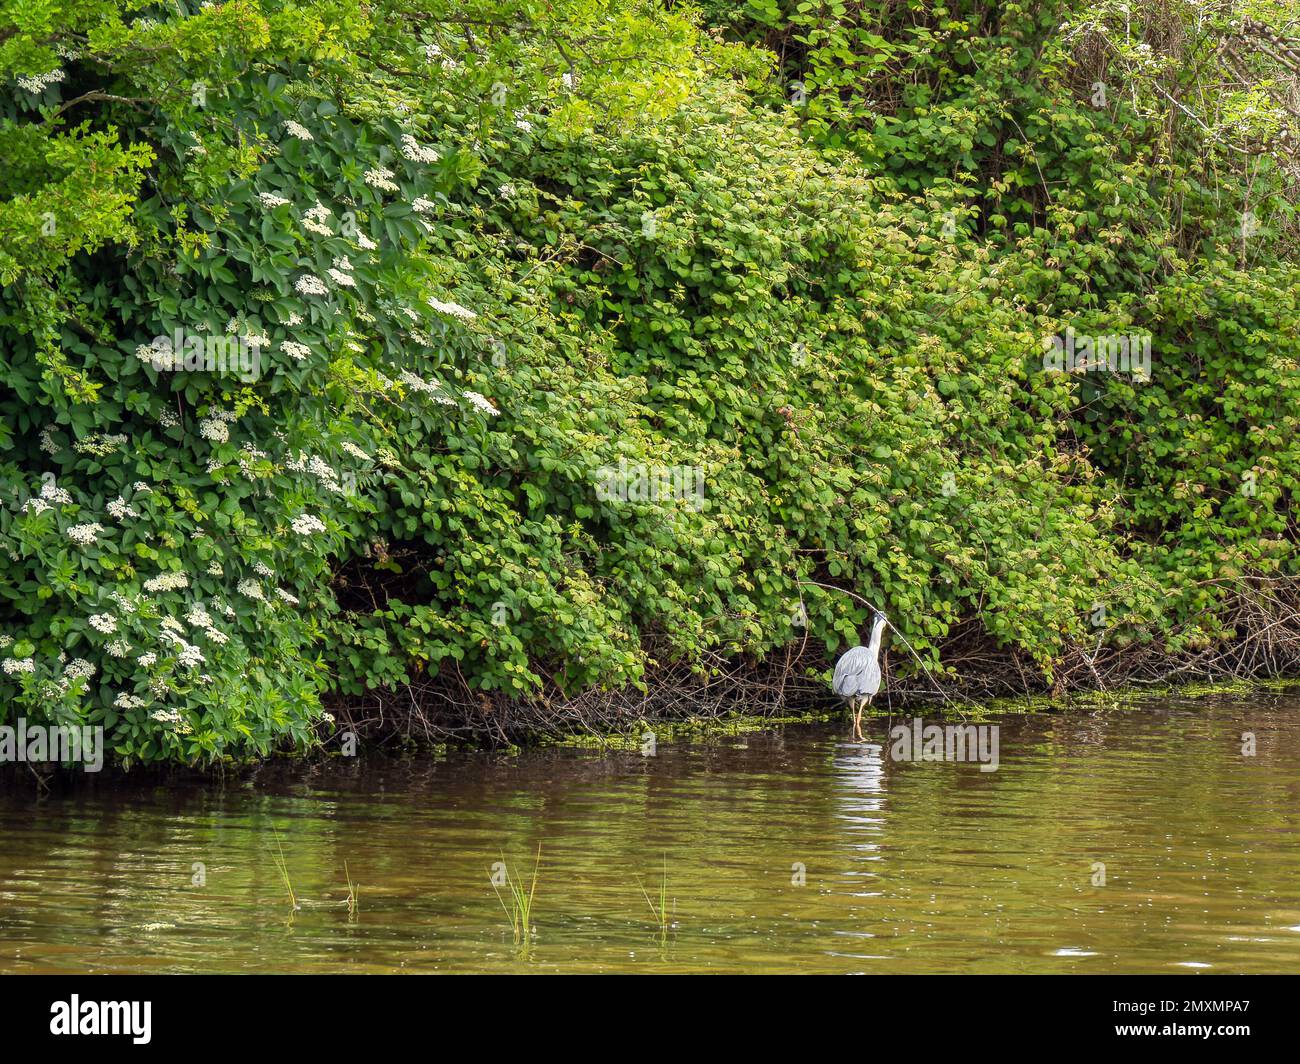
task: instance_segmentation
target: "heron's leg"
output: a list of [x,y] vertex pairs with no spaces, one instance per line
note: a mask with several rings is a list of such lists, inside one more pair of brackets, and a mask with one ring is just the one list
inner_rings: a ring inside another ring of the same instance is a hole
[[856,701],[856,707],[854,717],[854,736],[857,741],[862,741],[863,737],[860,724],[863,710],[866,700],[860,697]]

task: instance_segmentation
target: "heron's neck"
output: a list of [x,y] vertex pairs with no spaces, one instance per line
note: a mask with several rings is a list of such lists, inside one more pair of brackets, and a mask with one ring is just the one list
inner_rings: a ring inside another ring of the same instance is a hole
[[885,621],[882,619],[878,619],[873,626],[870,639],[870,644],[869,648],[873,655],[878,654],[881,642]]

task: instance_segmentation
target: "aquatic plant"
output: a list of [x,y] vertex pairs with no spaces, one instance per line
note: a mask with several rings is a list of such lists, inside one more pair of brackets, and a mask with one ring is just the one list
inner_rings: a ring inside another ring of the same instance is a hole
[[[519,878],[511,876],[508,865],[503,855],[502,859],[489,874],[489,879],[506,915],[516,944],[525,943],[533,933],[533,905],[538,878],[542,846],[539,842],[531,879],[527,885]],[[503,897],[500,888],[501,884],[505,886],[507,895]]]
[[355,916],[359,910],[359,893],[357,885],[351,880],[350,873],[345,859],[345,875],[347,882],[348,891],[346,901],[347,909],[349,917]]
[[637,882],[648,906],[658,925],[661,937],[666,936],[670,922],[667,893],[667,855],[665,851],[663,867],[657,902],[651,898],[639,876],[637,876]]
[[290,879],[286,862],[277,829],[273,827],[272,831],[277,853],[273,857],[276,869],[283,885],[291,912],[298,911],[301,907],[298,902]]

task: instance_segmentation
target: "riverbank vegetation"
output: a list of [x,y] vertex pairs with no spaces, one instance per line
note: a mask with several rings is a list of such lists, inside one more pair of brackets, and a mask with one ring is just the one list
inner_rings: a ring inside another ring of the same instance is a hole
[[[1286,673],[1300,644],[1292,495],[1300,469],[1298,423],[1300,26],[1288,3],[1078,0],[860,3],[459,0],[0,1],[0,715],[105,728],[119,762],[200,762],[336,741],[337,730],[504,741],[733,707],[738,692],[773,708],[816,687],[826,658],[857,639],[873,602],[932,670],[968,692],[1059,691],[1142,679]],[[917,659],[895,653],[891,681],[905,683]]]

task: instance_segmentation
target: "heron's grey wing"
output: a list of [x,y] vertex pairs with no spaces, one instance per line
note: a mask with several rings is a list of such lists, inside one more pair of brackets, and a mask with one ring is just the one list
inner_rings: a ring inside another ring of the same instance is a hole
[[867,693],[862,687],[866,672],[871,662],[870,655],[866,647],[859,646],[850,649],[837,662],[833,679],[833,692],[838,696],[845,698],[856,697]]
[[861,679],[861,687],[860,694],[873,697],[880,691],[882,675],[878,657],[872,657],[869,661]]

